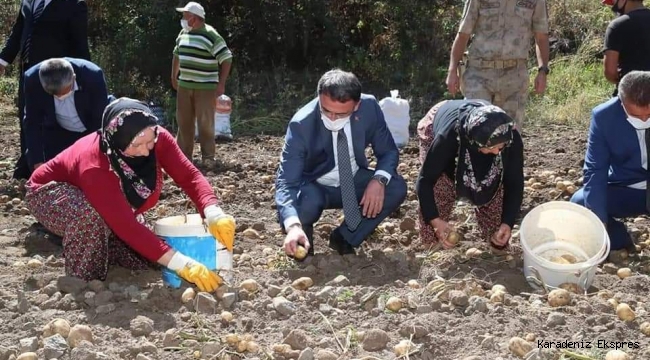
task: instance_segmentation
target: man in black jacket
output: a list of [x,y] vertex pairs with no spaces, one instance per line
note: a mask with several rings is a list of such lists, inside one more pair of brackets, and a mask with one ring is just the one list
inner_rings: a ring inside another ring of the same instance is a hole
[[20,129],[21,156],[17,163],[13,176],[17,178],[28,178],[30,171],[25,158],[25,143],[23,131],[24,99],[24,72],[35,64],[47,59],[57,57],[72,57],[90,60],[90,56],[87,38],[87,26],[88,12],[86,2],[82,0],[22,0],[17,18],[7,39],[0,53],[0,76],[4,73],[6,66],[14,61],[15,57],[20,56],[19,69],[19,85],[18,104]]

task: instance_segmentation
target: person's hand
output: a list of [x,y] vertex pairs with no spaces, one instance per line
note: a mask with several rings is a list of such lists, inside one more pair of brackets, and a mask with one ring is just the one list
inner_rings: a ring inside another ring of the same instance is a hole
[[368,184],[365,191],[360,203],[362,206],[362,216],[369,218],[375,218],[381,211],[383,207],[384,200],[385,186],[375,179],[372,179]]
[[459,78],[458,74],[457,69],[450,69],[448,72],[447,78],[446,79],[446,83],[448,90],[451,95],[455,95],[456,93],[460,91],[459,82]]
[[235,219],[231,216],[224,213],[221,208],[215,205],[205,207],[204,212],[208,226],[209,232],[232,253],[234,244],[234,237],[236,228]]
[[200,291],[207,292],[214,292],[223,282],[222,278],[213,271],[209,270],[206,266],[176,251],[171,258],[167,266],[170,270],[174,271],[182,278],[187,281],[196,285]]
[[494,234],[491,239],[492,243],[500,247],[501,247],[507,244],[511,237],[511,229],[509,225],[505,224],[501,224],[499,228]]
[[225,83],[223,83],[219,82],[217,86],[215,97],[215,105],[216,103],[216,98],[217,98],[225,93]]
[[300,244],[308,251],[310,247],[309,241],[304,231],[300,225],[296,224],[291,226],[287,230],[287,234],[284,241],[284,250],[287,255],[293,256],[296,250],[297,245]]
[[456,245],[448,241],[449,234],[453,231],[453,227],[447,222],[439,218],[437,218],[431,221],[431,226],[434,228],[435,234],[439,241],[441,241],[444,249],[448,249],[452,248]]
[[176,77],[172,76],[171,79],[171,83],[172,87],[174,90],[178,90],[178,79]]
[[535,79],[534,85],[535,91],[537,94],[541,94],[545,92],[546,87],[547,83],[547,75],[543,71],[539,71]]
[[6,70],[6,66],[0,64],[0,76],[4,75]]

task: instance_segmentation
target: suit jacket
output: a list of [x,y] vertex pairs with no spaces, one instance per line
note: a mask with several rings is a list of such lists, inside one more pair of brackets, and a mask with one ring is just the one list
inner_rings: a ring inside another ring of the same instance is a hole
[[[318,96],[297,112],[289,123],[276,180],[276,193],[275,198],[280,217],[280,223],[292,216],[299,216],[296,207],[297,195],[302,184],[312,182],[333,169],[335,165],[334,152],[331,131],[327,130],[322,122]],[[376,99],[371,95],[362,94],[358,110],[352,114],[350,122],[355,159],[360,168],[368,168],[368,162],[364,151],[370,143],[377,160],[377,165],[376,169],[385,171],[393,176],[397,175],[396,169],[399,161],[399,153],[392,136],[388,129],[382,112]]]
[[27,64],[24,69],[28,69],[29,67],[49,58],[66,56],[90,60],[90,55],[87,37],[88,12],[86,2],[82,0],[52,0],[44,9],[38,21],[33,25],[33,9],[34,0],[22,0],[20,10],[16,20],[2,50],[0,52],[0,59],[12,64],[17,55],[22,54],[25,43],[31,33],[31,40],[29,59],[23,59],[22,62]]
[[59,125],[55,115],[54,97],[45,92],[40,82],[39,75],[40,63],[27,70],[25,74],[25,108],[24,127],[26,139],[28,162],[30,166],[50,159],[71,145],[77,140],[90,132],[97,131],[101,126],[103,112],[108,102],[107,89],[103,71],[96,65],[83,59],[65,58],[71,63],[75,73],[78,90],[74,92],[75,107],[79,116],[87,131],[82,133],[73,132],[66,130]]
[[618,97],[615,97],[593,109],[590,125],[584,168],[584,190],[585,206],[591,210],[604,222],[608,220],[607,203],[607,185],[626,186],[647,180],[650,174],[642,165],[641,151],[636,130],[627,120],[627,116]]

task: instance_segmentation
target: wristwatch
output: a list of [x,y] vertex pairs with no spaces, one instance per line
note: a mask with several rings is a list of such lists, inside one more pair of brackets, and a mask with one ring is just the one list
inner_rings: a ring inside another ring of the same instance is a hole
[[372,179],[376,180],[381,184],[385,186],[387,186],[388,182],[389,182],[388,178],[382,175],[374,175]]
[[549,67],[544,65],[545,66],[542,66],[538,67],[538,72],[543,72],[548,75],[550,72],[550,71]]

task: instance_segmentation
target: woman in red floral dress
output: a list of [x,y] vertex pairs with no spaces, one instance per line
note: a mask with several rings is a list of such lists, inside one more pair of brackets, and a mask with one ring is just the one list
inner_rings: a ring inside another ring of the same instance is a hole
[[232,249],[235,227],[234,219],[222,211],[210,184],[183,154],[170,133],[157,125],[157,119],[145,103],[127,98],[120,98],[110,103],[104,111],[102,129],[81,139],[53,159],[38,168],[27,183],[26,203],[33,215],[50,231],[62,237],[66,274],[86,280],[105,279],[109,266],[115,264],[132,269],[145,269],[156,263],[169,268],[186,280],[195,284],[203,291],[213,291],[222,279],[198,262],[171,248],[144,225],[142,213],[156,205],[162,189],[163,170],[185,191],[206,219],[214,236]]

